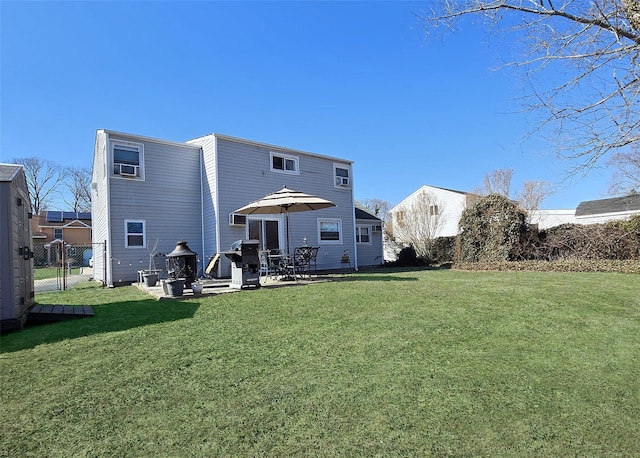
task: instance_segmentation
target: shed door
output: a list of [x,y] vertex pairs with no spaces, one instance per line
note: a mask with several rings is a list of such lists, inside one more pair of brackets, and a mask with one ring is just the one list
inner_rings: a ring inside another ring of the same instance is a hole
[[20,283],[20,305],[29,306],[33,303],[32,291],[33,287],[32,245],[29,216],[29,201],[24,198],[19,198],[16,203],[16,210],[18,225],[17,243],[20,248],[20,252],[18,264]]

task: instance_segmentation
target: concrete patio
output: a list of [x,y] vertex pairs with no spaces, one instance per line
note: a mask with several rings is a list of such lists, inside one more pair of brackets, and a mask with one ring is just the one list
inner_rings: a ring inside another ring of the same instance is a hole
[[[194,294],[190,288],[184,288],[183,295],[179,296],[170,296],[165,293],[160,279],[155,286],[151,287],[146,286],[144,282],[134,283],[135,286],[160,300],[177,299],[188,299],[206,296],[237,292],[248,292],[259,289],[254,286],[247,286],[240,289],[230,287],[231,279],[201,279],[197,282],[203,285],[202,293]],[[281,280],[273,277],[261,278],[260,284],[260,288],[274,288],[300,286],[308,285],[323,282],[331,281],[331,277],[313,275],[311,279],[307,277],[296,280]]]

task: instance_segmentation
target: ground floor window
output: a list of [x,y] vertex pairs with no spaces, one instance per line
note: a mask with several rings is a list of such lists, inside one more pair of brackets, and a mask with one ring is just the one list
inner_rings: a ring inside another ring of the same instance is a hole
[[145,221],[141,220],[125,220],[125,247],[139,247],[143,248],[146,247],[146,242]]
[[329,243],[342,243],[342,227],[340,219],[318,219],[318,224],[319,238],[320,242]]
[[370,232],[370,227],[368,226],[356,226],[356,242],[358,243],[365,244],[369,244],[371,243]]

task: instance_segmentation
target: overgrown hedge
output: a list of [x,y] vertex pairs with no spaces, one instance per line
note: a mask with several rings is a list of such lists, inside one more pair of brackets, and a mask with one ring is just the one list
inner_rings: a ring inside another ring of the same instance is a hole
[[525,213],[514,203],[505,197],[497,194],[492,194],[477,200],[463,211],[459,224],[460,233],[457,242],[457,262],[505,261],[517,259],[522,251],[522,242],[527,232],[527,226],[525,222]]
[[600,224],[581,225],[575,224],[566,224],[538,232],[536,228],[526,224],[524,212],[513,202],[499,195],[489,195],[478,200],[463,212],[460,222],[461,233],[456,237],[444,237],[436,239],[429,259],[419,259],[412,247],[403,249],[396,264],[404,266],[455,264],[455,268],[467,270],[524,270],[632,272],[640,274],[640,215],[634,215],[628,219]]
[[456,270],[481,271],[539,271],[562,272],[607,272],[630,273],[640,274],[640,260],[590,260],[564,259],[566,260],[548,261],[510,261],[494,262],[454,263],[452,268]]

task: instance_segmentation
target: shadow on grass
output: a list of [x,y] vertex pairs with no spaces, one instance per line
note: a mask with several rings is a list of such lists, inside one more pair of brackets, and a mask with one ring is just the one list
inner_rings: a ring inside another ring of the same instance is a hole
[[407,282],[418,281],[419,279],[415,277],[401,277],[386,275],[379,273],[371,273],[369,274],[348,274],[342,277],[336,278],[335,277],[334,281],[341,281],[339,282],[348,281],[358,282],[361,281],[382,281],[403,282]]
[[434,267],[430,266],[408,267],[402,267],[386,266],[384,267],[368,268],[355,272],[344,273],[342,277],[335,278],[338,281],[385,281],[404,282],[419,281],[419,278],[415,277],[401,277],[394,275],[385,275],[387,274],[412,273],[426,271],[447,270],[451,267]]
[[102,304],[93,306],[96,316],[51,323],[27,325],[23,330],[0,336],[0,353],[7,353],[36,347],[37,345],[51,343],[97,334],[125,330],[148,325],[175,321],[193,317],[199,306],[199,302],[191,301],[158,301],[154,299]]

